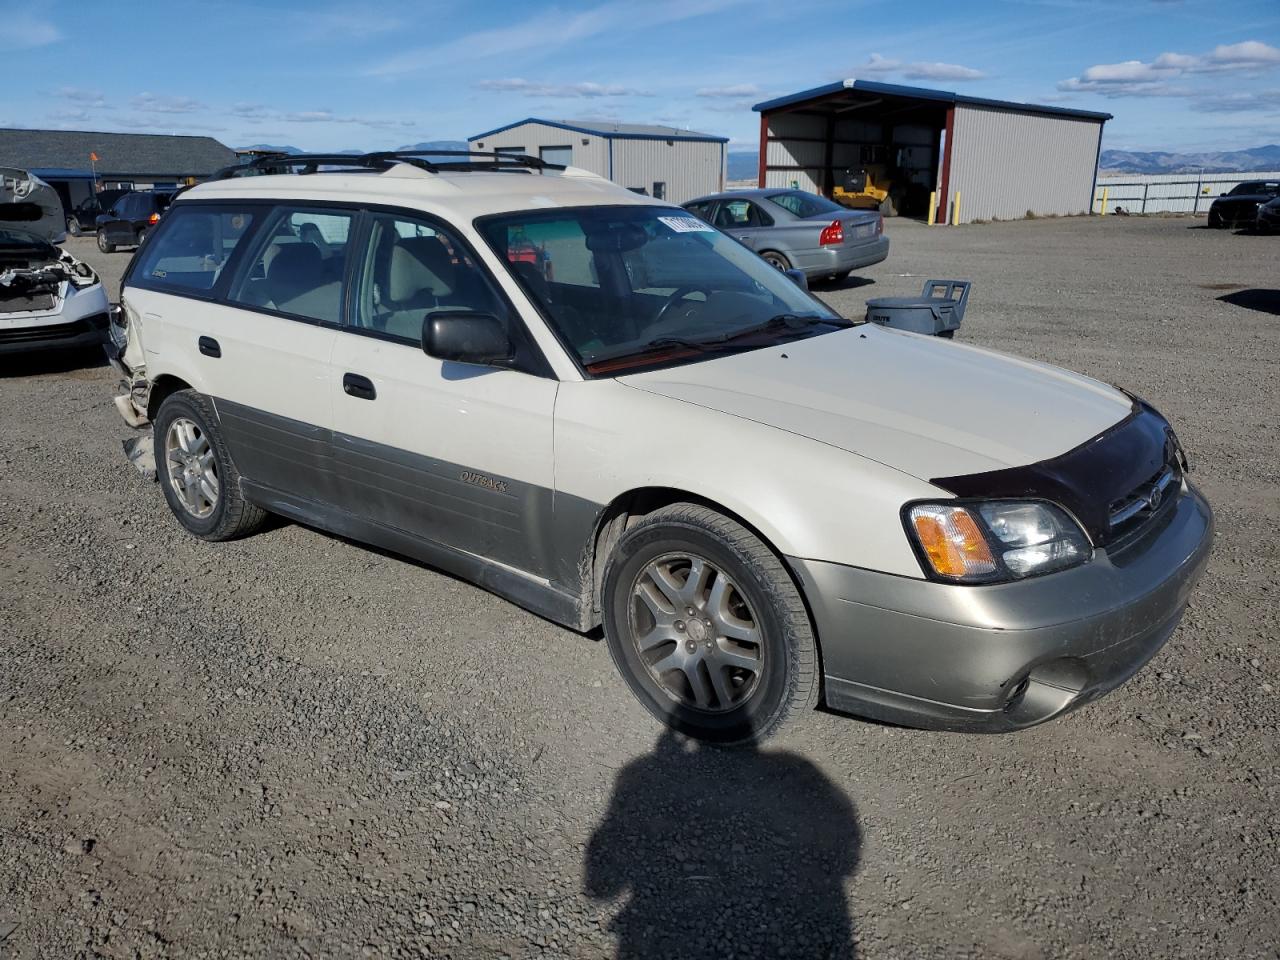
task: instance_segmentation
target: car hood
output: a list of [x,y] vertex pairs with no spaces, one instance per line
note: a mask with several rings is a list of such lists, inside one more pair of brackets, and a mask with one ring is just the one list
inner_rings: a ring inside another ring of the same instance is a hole
[[60,198],[54,189],[38,177],[18,168],[0,167],[0,223],[11,228],[20,228],[52,243],[64,242],[66,234],[66,223]]
[[1103,383],[1055,367],[940,339],[901,333],[865,324],[826,335],[667,369],[620,377],[628,386],[764,424],[840,448],[926,480],[1025,465],[1058,456],[1091,439],[1129,415],[1133,403],[1127,395]]
[[1265,203],[1275,198],[1275,195],[1269,194],[1243,194],[1216,198],[1213,203],[1218,204],[1247,203]]

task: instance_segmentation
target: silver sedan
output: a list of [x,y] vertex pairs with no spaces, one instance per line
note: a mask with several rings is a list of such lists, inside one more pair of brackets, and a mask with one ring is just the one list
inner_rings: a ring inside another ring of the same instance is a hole
[[754,249],[763,258],[781,270],[799,269],[809,278],[831,278],[842,280],[853,270],[884,261],[888,255],[889,241],[883,231],[883,217],[878,212],[850,210],[818,195],[794,189],[765,188],[729,192],[698,198],[683,205],[686,209]]

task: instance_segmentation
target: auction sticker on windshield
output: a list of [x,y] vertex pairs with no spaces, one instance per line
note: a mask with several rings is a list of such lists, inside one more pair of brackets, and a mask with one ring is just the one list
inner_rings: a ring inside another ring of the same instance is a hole
[[694,217],[686,217],[664,216],[658,218],[661,222],[677,233],[698,232],[714,232],[714,228]]

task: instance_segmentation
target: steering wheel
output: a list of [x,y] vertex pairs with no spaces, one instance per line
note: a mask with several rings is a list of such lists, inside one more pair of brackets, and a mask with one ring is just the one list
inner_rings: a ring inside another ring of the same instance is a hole
[[679,287],[669,296],[656,314],[652,325],[656,326],[662,322],[671,308],[682,299],[692,293],[701,292],[710,300],[709,290],[697,286],[687,285]]

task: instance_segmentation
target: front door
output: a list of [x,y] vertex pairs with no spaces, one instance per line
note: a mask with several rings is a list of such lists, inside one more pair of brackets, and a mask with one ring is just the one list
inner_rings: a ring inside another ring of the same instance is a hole
[[492,313],[505,322],[523,344],[523,326],[464,244],[443,224],[409,214],[371,214],[367,242],[360,261],[350,323],[335,343],[329,392],[334,406],[334,457],[345,509],[363,519],[544,577],[550,577],[552,559],[546,555],[552,504],[552,417],[558,381],[523,370],[519,351],[516,368],[482,367],[438,360],[423,353],[420,337],[424,318],[434,310]]

